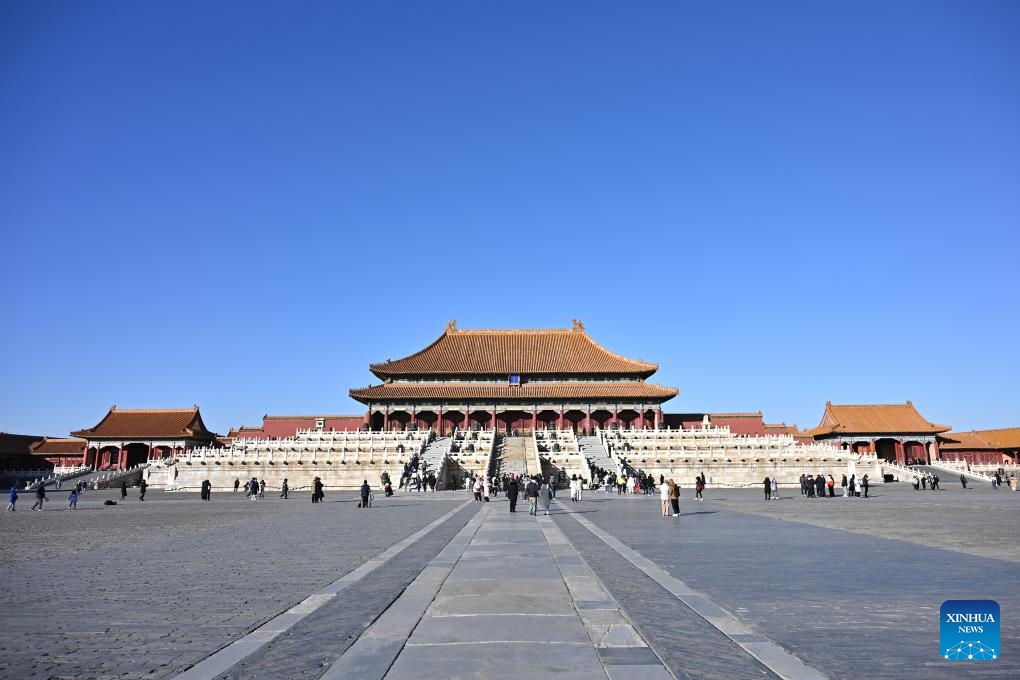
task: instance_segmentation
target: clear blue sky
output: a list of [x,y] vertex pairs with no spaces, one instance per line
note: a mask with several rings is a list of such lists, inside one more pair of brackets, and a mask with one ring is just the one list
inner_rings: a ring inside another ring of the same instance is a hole
[[374,380],[366,365],[415,352],[439,335],[450,318],[464,328],[565,327],[579,317],[595,339],[616,352],[661,363],[656,381],[681,388],[667,411],[764,411],[767,420],[816,426],[825,403],[913,402],[928,419],[963,429],[1020,425],[1020,2],[925,2],[488,3],[8,2],[0,4],[0,431],[56,435],[96,423],[108,408],[200,406],[212,429],[259,423],[263,414],[360,413],[346,391]]

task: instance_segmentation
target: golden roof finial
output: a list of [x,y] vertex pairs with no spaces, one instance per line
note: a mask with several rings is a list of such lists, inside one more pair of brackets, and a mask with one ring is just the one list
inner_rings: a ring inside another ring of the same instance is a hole
[[448,322],[445,327],[445,332],[450,333],[457,331],[456,324],[456,320],[454,319]]
[[573,329],[575,331],[584,331],[584,324],[580,320],[575,318],[576,319],[572,319]]

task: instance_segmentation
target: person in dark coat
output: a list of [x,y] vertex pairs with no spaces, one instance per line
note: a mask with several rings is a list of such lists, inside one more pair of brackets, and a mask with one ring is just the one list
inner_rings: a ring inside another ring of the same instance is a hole
[[868,498],[868,492],[870,485],[869,479],[866,473],[861,480],[861,488],[863,491],[864,498]]
[[45,487],[41,482],[37,489],[35,494],[36,500],[30,510],[36,510],[37,505],[39,512],[43,510],[44,504],[46,501]]
[[9,491],[8,499],[9,503],[6,510],[11,511],[16,511],[16,504],[18,496],[16,486],[12,485]]
[[233,492],[235,493],[238,491],[240,484],[239,478],[235,478],[233,486]]
[[125,501],[127,497],[127,484],[126,480],[121,482],[121,497],[122,501]]
[[139,500],[144,502],[146,490],[148,485],[144,479],[142,479],[139,484],[140,494]]
[[287,478],[284,478],[282,484],[281,489],[281,493],[280,497],[284,499],[288,499],[289,487]]
[[820,474],[818,474],[815,479],[815,484],[816,496],[819,498],[825,498],[825,478]]
[[771,500],[771,480],[769,477],[765,477],[764,482],[764,486],[765,500]]
[[517,497],[519,492],[519,485],[515,475],[511,475],[506,488],[507,495],[510,505],[510,512],[512,513],[516,512]]
[[312,503],[319,503],[323,497],[323,486],[319,477],[315,477],[313,483]]
[[371,490],[366,478],[360,488],[361,500],[359,507],[364,508],[369,508],[369,501]]

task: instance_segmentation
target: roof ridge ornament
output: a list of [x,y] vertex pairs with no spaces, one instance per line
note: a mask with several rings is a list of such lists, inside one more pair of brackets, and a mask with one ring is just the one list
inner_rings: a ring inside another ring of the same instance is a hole
[[581,320],[574,318],[576,319],[572,319],[572,330],[577,331],[584,332],[585,330],[583,322]]
[[453,320],[448,321],[445,327],[445,333],[452,333],[457,331],[456,320],[452,319]]

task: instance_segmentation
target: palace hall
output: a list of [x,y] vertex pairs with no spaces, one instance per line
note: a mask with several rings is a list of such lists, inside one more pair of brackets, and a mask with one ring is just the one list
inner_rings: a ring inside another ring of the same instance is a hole
[[658,428],[663,419],[661,404],[677,395],[678,389],[645,382],[658,370],[658,365],[617,355],[590,338],[581,322],[575,319],[571,328],[544,330],[463,330],[452,320],[438,339],[420,351],[403,358],[370,365],[370,370],[382,383],[349,392],[351,397],[367,406],[363,426],[375,430],[434,428],[440,434],[459,429],[531,430],[569,428],[582,432],[615,427]]

